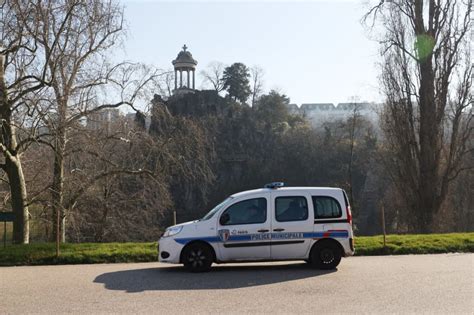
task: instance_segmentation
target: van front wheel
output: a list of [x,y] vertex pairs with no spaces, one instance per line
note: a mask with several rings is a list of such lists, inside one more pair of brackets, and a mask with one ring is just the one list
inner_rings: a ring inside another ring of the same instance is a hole
[[339,264],[341,260],[341,252],[339,247],[331,242],[324,242],[324,244],[317,245],[312,249],[311,254],[311,262],[314,267],[327,270],[330,269],[335,269]]
[[213,260],[213,256],[211,250],[206,246],[198,243],[196,244],[192,244],[185,248],[183,254],[183,264],[186,269],[192,272],[201,272],[210,271]]

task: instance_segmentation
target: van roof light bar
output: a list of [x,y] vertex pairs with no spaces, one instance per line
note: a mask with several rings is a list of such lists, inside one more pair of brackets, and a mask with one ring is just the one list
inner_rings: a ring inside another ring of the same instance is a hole
[[275,189],[280,188],[285,186],[284,182],[274,182],[266,184],[265,183],[264,188],[266,188]]

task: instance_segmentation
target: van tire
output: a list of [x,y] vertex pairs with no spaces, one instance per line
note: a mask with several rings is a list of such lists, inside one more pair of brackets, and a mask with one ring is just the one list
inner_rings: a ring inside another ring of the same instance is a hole
[[322,241],[316,243],[311,251],[310,256],[310,260],[313,267],[320,269],[326,270],[335,269],[339,264],[341,260],[342,256],[341,250],[339,246],[332,241]]
[[212,263],[214,259],[212,250],[207,245],[199,243],[194,243],[184,248],[182,258],[182,262],[184,266],[188,271],[193,272],[205,272],[210,270]]

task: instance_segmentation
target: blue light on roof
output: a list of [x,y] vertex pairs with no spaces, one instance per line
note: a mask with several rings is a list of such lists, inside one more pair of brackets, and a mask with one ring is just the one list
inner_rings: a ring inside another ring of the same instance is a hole
[[266,184],[265,183],[264,188],[268,188],[273,189],[280,188],[285,186],[284,182],[273,182],[271,183]]

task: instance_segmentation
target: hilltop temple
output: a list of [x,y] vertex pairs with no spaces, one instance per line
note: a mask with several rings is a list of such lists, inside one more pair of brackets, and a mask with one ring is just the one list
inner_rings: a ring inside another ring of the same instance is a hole
[[[171,62],[174,68],[175,77],[174,78],[174,87],[173,94],[187,93],[191,92],[195,90],[195,73],[196,67],[198,63],[193,57],[190,51],[187,50],[188,47],[185,44],[182,49],[178,54],[176,59]],[[183,83],[183,73],[187,75]],[[177,81],[179,76],[179,82]]]

